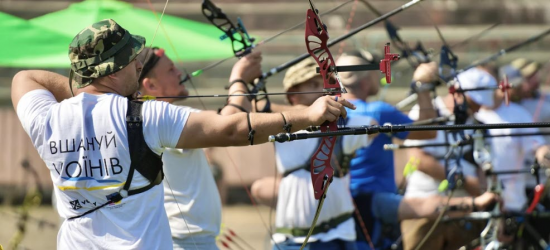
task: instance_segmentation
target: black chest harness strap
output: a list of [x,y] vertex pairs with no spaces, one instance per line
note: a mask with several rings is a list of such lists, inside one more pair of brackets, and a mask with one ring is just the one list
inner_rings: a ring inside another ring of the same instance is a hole
[[[109,204],[118,202],[126,197],[144,192],[161,183],[164,177],[162,169],[163,164],[160,156],[153,152],[146,143],[143,133],[143,118],[141,114],[142,106],[143,102],[133,101],[129,100],[126,117],[128,140],[129,150],[131,162],[126,182],[121,190],[106,196],[107,202],[103,204],[74,217],[70,217],[69,220],[82,217],[95,211]],[[131,190],[130,189],[131,183],[134,175],[134,171],[138,171],[143,176],[151,183],[143,187]]]

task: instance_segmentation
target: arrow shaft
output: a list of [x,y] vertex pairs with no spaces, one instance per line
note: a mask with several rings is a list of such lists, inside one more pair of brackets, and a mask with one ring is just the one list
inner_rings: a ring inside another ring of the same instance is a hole
[[239,97],[246,96],[244,97],[253,96],[275,96],[279,95],[300,94],[324,94],[327,92],[321,91],[305,91],[301,92],[287,92],[265,93],[259,93],[237,94],[223,94],[203,95],[181,96],[166,96],[152,97],[146,96],[136,98],[139,99],[144,100],[155,99],[185,99],[190,98],[223,97]]
[[274,142],[283,142],[303,139],[351,135],[369,134],[384,133],[394,133],[412,131],[438,131],[442,130],[453,131],[484,129],[496,129],[519,128],[531,128],[550,127],[550,122],[539,122],[535,123],[510,123],[488,124],[470,124],[448,125],[392,125],[378,126],[380,125],[367,126],[356,128],[351,128],[347,130],[342,130],[330,132],[308,133],[296,133],[292,134],[288,133],[283,133],[276,135],[269,136],[269,141]]

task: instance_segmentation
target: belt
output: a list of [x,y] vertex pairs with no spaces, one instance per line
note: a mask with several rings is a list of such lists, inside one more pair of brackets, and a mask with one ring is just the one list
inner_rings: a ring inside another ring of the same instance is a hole
[[[351,218],[353,213],[351,212],[349,213],[341,214],[341,215],[333,218],[327,221],[323,222],[318,225],[314,227],[312,235],[328,232],[330,230],[337,227],[337,226]],[[275,232],[283,234],[291,235],[295,237],[304,237],[309,233],[310,228],[276,228]]]

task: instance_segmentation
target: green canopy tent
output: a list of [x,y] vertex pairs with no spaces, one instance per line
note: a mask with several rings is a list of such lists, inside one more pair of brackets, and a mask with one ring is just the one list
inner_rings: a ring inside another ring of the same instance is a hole
[[[87,0],[79,3],[71,4],[68,8],[41,16],[30,20],[31,23],[74,37],[79,31],[93,23],[105,19],[112,19],[133,34],[144,36],[149,47],[153,41],[153,46],[164,48],[169,56],[174,60],[194,61],[201,60],[212,60],[232,56],[231,41],[220,41],[219,37],[224,33],[212,25],[184,19],[168,15],[164,16],[155,38],[160,13],[155,14],[151,11],[133,7],[133,5],[115,0]],[[170,42],[174,45],[175,51],[171,46]]]
[[40,27],[32,24],[26,20],[0,12],[0,33],[3,37],[0,41],[0,67],[35,67],[40,68],[65,67],[69,67],[68,50],[69,43],[71,38],[63,34]]

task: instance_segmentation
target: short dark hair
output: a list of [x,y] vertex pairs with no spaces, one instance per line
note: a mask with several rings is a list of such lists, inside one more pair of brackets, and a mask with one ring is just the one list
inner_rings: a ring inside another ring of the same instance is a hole
[[143,66],[139,79],[139,83],[141,84],[143,80],[150,72],[158,62],[160,58],[164,56],[165,50],[157,47],[150,48],[146,47],[138,57],[138,60],[142,61],[143,65]]

